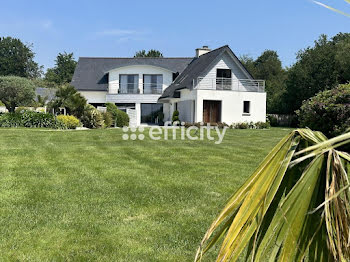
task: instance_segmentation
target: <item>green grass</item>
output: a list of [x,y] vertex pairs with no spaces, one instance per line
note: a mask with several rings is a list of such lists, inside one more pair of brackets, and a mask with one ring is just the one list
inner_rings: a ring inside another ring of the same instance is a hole
[[[196,249],[207,228],[230,196],[254,170],[268,152],[290,130],[273,128],[269,130],[228,130],[222,144],[216,145],[210,141],[152,141],[148,139],[141,141],[122,141],[122,131],[118,129],[79,131],[55,131],[27,129],[0,129],[0,261],[193,261]],[[208,258],[214,258],[213,252]]]

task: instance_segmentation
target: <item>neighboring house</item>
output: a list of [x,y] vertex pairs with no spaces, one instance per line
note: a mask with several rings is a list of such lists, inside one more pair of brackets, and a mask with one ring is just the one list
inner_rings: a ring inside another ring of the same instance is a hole
[[40,96],[48,102],[53,100],[54,98],[55,100],[55,96],[57,89],[55,88],[46,88],[38,87],[35,89],[36,99],[35,97],[36,102],[38,100],[38,96]]
[[240,122],[251,122],[266,121],[266,104],[265,81],[254,79],[227,45],[212,51],[205,46],[196,50],[196,57],[190,58],[80,58],[77,65],[71,84],[94,106],[102,106],[107,102],[113,102],[121,109],[131,113],[131,121],[134,125],[147,124],[159,124],[161,115],[164,115],[164,121],[170,121],[175,110],[179,110],[181,122],[225,122],[229,124]]

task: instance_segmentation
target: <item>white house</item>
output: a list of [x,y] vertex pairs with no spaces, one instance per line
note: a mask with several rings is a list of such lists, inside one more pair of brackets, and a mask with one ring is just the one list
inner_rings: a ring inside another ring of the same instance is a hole
[[171,120],[174,111],[178,109],[181,122],[224,122],[230,124],[240,122],[264,122],[266,118],[266,103],[265,82],[261,80],[255,80],[246,69],[228,46],[224,46],[212,51],[206,46],[196,49],[196,56],[192,58],[90,58],[84,57],[79,59],[71,84],[94,106],[102,106],[107,102],[115,103],[121,110],[125,110],[130,116],[132,125],[151,124],[158,124],[163,114],[165,122]]

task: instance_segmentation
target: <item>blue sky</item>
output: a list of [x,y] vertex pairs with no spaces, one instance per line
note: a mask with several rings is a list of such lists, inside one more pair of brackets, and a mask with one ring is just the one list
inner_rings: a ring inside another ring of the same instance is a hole
[[[160,1],[156,0],[138,1],[38,1],[31,1],[2,1],[1,5],[0,28],[0,35],[16,37],[27,43],[33,43],[37,61],[46,68],[53,66],[55,58],[60,51],[74,52],[75,57],[84,56],[122,57],[133,56],[135,52],[141,49],[158,49],[166,56],[171,57],[182,56],[193,56],[195,48],[205,45],[215,48],[223,45],[228,44],[237,55],[247,54],[256,57],[266,49],[277,50],[285,66],[291,65],[295,60],[295,55],[297,51],[310,45],[323,33],[331,36],[339,32],[350,32],[350,18],[341,15],[315,4],[309,0],[244,0],[198,1],[192,0]],[[334,7],[350,13],[350,5],[342,0],[319,0]]]

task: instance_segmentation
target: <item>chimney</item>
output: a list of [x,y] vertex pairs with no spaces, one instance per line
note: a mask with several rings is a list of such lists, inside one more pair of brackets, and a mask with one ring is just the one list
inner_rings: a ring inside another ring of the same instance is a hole
[[201,48],[197,48],[196,51],[196,56],[198,59],[198,57],[211,51],[208,46],[204,46]]

